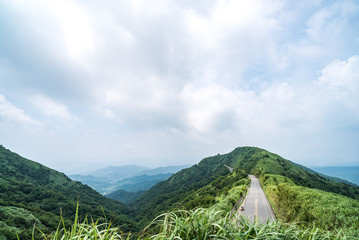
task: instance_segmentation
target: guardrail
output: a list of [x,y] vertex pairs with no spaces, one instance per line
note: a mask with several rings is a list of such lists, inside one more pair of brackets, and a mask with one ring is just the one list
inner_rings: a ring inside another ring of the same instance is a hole
[[230,216],[231,218],[232,214],[233,214],[238,210],[238,206],[242,203],[245,198],[247,192],[249,188],[250,182],[249,185],[248,184],[243,194],[240,199],[234,206],[231,211]]

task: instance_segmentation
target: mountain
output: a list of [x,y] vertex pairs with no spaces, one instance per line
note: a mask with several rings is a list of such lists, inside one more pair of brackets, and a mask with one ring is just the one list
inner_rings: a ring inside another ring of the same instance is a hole
[[89,175],[105,179],[112,181],[118,180],[135,176],[141,174],[141,172],[146,171],[144,170],[149,170],[149,168],[141,166],[133,165],[126,165],[122,166],[111,166],[104,168],[96,170],[89,174]]
[[[104,215],[124,232],[138,233],[139,227],[146,227],[157,215],[170,211],[178,211],[167,215],[162,215],[155,224],[168,221],[169,217],[179,216],[172,222],[185,221],[191,226],[203,224],[203,218],[192,219],[191,213],[201,213],[195,209],[206,208],[216,215],[216,219],[225,225],[216,225],[220,231],[224,230],[229,221],[223,220],[240,198],[244,195],[249,184],[248,174],[255,174],[260,181],[275,211],[277,217],[284,222],[296,222],[300,225],[300,229],[311,226],[318,227],[337,235],[336,239],[358,239],[359,187],[336,181],[327,176],[322,175],[265,150],[253,147],[240,147],[227,154],[217,155],[203,159],[199,163],[184,169],[174,174],[166,180],[158,183],[143,193],[132,193],[120,191],[110,196],[130,202],[128,206],[102,196],[91,188],[78,182],[70,180],[67,176],[35,162],[26,159],[0,146],[0,239],[16,239],[15,232],[19,234],[20,239],[29,239],[35,221],[39,228],[47,233],[56,228],[60,220],[60,215],[64,216],[66,227],[73,220],[77,201],[81,202],[79,213],[82,221],[86,215],[96,220]],[[146,228],[147,233],[155,233],[161,229],[167,229],[166,225]],[[179,226],[179,232],[186,231]],[[313,232],[321,231],[313,228]],[[249,232],[257,232],[254,228]],[[272,224],[267,227],[272,229]],[[283,229],[280,225],[277,229]]]
[[156,184],[167,179],[173,175],[172,173],[167,173],[165,174],[147,175],[143,175],[130,178],[127,178],[114,182],[114,184],[118,190],[124,190],[128,192],[132,192],[145,191],[149,189]]
[[[243,185],[246,181],[246,175],[251,173],[259,177],[274,175],[278,175],[287,179],[297,186],[301,186],[307,188],[316,189],[339,194],[355,199],[359,199],[359,188],[341,182],[337,182],[312,172],[308,171],[294,163],[275,154],[259,148],[251,147],[240,147],[227,154],[213,156],[204,159],[197,165],[182,170],[163,182],[157,184],[133,202],[130,205],[142,219],[147,219],[147,221],[164,212],[178,207],[177,203],[185,207],[194,208],[192,207],[207,206],[217,203],[218,197],[229,192],[234,187],[231,183],[235,182],[239,185]],[[233,174],[229,170],[226,166],[233,168]]]
[[70,178],[74,180],[79,181],[91,187],[100,193],[104,195],[111,193],[117,190],[124,190],[132,192],[140,191],[148,189],[157,183],[161,181],[165,180],[169,177],[174,173],[184,168],[188,167],[188,165],[159,167],[152,169],[140,166],[134,165],[127,165],[123,166],[118,166],[116,167],[112,166],[105,168],[96,170],[88,175],[74,174],[76,175],[70,175]]
[[178,166],[169,166],[159,167],[151,169],[145,170],[136,175],[139,175],[137,176],[144,175],[155,175],[162,174],[175,173],[183,169],[190,167],[192,165],[180,165]]
[[123,203],[128,204],[132,202],[141,196],[146,192],[144,191],[130,192],[123,190],[118,190],[114,192],[106,195],[106,197],[116,200]]
[[121,226],[122,231],[135,231],[137,227],[136,223],[132,221],[133,211],[125,205],[113,200],[107,198],[101,195],[89,187],[79,182],[73,181],[64,174],[46,167],[40,164],[22,157],[18,154],[14,153],[0,145],[0,239],[5,236],[8,239],[16,239],[15,232],[19,234],[20,239],[28,239],[31,234],[33,224],[35,221],[42,231],[49,232],[55,230],[60,222],[60,215],[64,218],[65,223],[69,224],[74,218],[77,202],[80,204],[79,213],[80,218],[83,219],[87,216],[97,219],[106,215],[107,219],[111,219],[116,226]]
[[327,166],[325,167],[312,167],[312,169],[322,174],[323,174],[339,178],[344,179],[353,183],[357,185],[359,185],[359,166]]

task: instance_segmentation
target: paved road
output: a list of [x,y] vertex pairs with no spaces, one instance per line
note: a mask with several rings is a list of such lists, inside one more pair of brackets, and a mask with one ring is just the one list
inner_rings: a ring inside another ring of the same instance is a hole
[[274,219],[272,211],[271,211],[269,203],[262,188],[261,187],[258,179],[253,175],[248,175],[251,179],[251,184],[246,198],[242,206],[244,207],[244,211],[242,211],[241,215],[247,217],[252,221],[256,221],[261,223],[265,223],[269,220],[273,221]]

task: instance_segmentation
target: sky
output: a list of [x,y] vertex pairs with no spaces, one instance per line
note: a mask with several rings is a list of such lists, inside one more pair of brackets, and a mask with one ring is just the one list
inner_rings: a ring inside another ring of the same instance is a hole
[[227,153],[240,146],[255,146],[271,151],[297,163],[309,166],[340,165],[359,165],[359,1],[305,0],[301,1],[267,0],[197,0],[150,1],[142,0],[121,1],[69,0],[0,0],[0,144],[25,157],[66,173],[80,173],[111,165],[135,164],[150,167],[198,163],[203,157]]

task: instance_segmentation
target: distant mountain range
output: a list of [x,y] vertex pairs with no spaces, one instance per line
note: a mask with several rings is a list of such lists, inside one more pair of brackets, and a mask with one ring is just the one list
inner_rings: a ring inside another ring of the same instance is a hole
[[87,175],[76,174],[74,175],[69,175],[70,178],[74,180],[79,181],[91,187],[100,193],[104,195],[109,194],[117,190],[124,190],[128,192],[134,192],[143,191],[147,190],[158,182],[163,181],[169,178],[172,174],[190,166],[191,165],[169,166],[154,168],[149,168],[141,166],[133,165],[125,165],[123,166],[110,166],[105,168],[99,169]]

